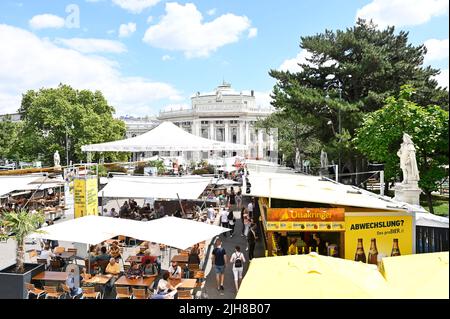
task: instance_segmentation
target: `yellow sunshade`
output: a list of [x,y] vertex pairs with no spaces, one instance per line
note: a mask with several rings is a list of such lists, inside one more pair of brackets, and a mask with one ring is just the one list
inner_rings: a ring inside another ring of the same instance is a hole
[[424,299],[428,298],[437,299],[442,298],[449,299],[449,252],[436,253],[418,254],[383,258],[382,263],[381,271],[390,289],[396,290],[398,294],[397,298],[417,298]]
[[391,292],[387,290],[386,282],[375,266],[342,259],[318,255],[314,253],[307,255],[299,255],[259,258],[253,259],[237,295],[236,299],[259,299],[263,298],[274,299],[354,299],[379,298],[392,298]]

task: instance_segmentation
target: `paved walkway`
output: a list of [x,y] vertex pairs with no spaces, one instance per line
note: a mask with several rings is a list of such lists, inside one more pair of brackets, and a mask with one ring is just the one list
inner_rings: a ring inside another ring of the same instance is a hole
[[[207,277],[205,287],[209,299],[234,299],[237,293],[235,287],[231,264],[227,264],[225,268],[224,291],[222,292],[218,291],[217,288],[216,275],[213,266]],[[248,257],[248,252],[244,250],[247,246],[247,241],[245,236],[241,236],[243,226],[240,219],[240,211],[235,211],[234,214],[236,218],[236,224],[232,238],[231,239],[227,232],[227,237],[220,236],[223,242],[222,245],[226,252],[228,261],[234,251],[234,247],[238,244],[241,248],[241,252],[243,252],[246,260],[244,267],[244,278],[249,266]],[[255,246],[254,255],[256,257],[264,257],[264,246],[261,238],[259,238]],[[207,263],[211,263],[210,259]]]

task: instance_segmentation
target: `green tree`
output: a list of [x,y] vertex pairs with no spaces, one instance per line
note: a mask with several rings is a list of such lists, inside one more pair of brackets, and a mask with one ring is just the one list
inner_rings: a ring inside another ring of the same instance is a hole
[[366,155],[369,159],[385,164],[385,175],[387,180],[393,180],[400,175],[399,157],[396,155],[402,140],[403,132],[411,136],[416,148],[416,156],[420,177],[419,186],[426,194],[430,211],[433,212],[431,191],[437,191],[439,182],[446,176],[445,165],[448,165],[449,158],[448,123],[448,112],[439,107],[434,105],[423,107],[412,101],[415,91],[409,86],[403,86],[398,98],[390,97],[386,100],[386,105],[381,109],[369,114],[365,118],[362,126],[357,131],[357,135],[354,142],[359,151]]
[[[19,112],[23,115],[23,126],[21,132],[21,138],[17,147],[23,159],[30,160],[41,159],[47,164],[52,164],[54,151],[58,150],[61,156],[62,163],[66,163],[66,135],[68,139],[69,159],[74,162],[78,162],[86,157],[81,150],[81,146],[87,144],[98,143],[117,140],[123,138],[125,134],[125,125],[123,121],[113,118],[114,108],[109,105],[100,91],[76,90],[67,85],[60,85],[56,88],[44,88],[37,91],[31,90],[24,94]],[[105,159],[110,160],[123,160],[124,154],[104,153]]]
[[43,212],[31,213],[26,210],[22,210],[18,212],[13,211],[11,212],[3,212],[0,215],[0,228],[3,232],[0,232],[0,239],[6,239],[11,238],[15,239],[17,243],[16,256],[16,272],[20,273],[24,273],[24,242],[26,237],[37,230],[45,220],[45,215]]
[[[401,85],[412,84],[417,90],[412,100],[421,105],[436,105],[448,110],[448,92],[439,86],[433,78],[440,71],[423,65],[423,59],[427,51],[423,45],[415,46],[408,43],[408,33],[403,31],[396,34],[393,26],[380,31],[374,23],[359,19],[353,27],[336,31],[326,30],[322,33],[311,36],[301,37],[300,47],[312,54],[307,63],[301,64],[301,71],[297,73],[286,71],[271,70],[269,74],[277,80],[272,96],[274,107],[290,114],[295,111],[301,118],[302,123],[311,126],[317,138],[336,154],[341,153],[342,163],[340,170],[345,166],[351,171],[366,169],[360,165],[363,157],[349,142],[355,135],[355,131],[360,125],[364,114],[380,109],[388,96],[396,96],[400,91]],[[343,127],[340,134],[339,123]]]
[[304,160],[309,160],[313,164],[310,166],[317,166],[319,161],[321,145],[320,141],[315,137],[315,133],[313,127],[302,123],[302,120],[296,112],[280,111],[279,112],[275,112],[266,118],[258,120],[255,125],[256,128],[265,130],[267,134],[272,134],[271,129],[276,128],[278,136],[278,149],[284,156],[284,161],[292,165],[296,159],[296,154],[299,154],[298,163],[301,167]]
[[20,138],[18,136],[22,126],[22,122],[12,122],[10,118],[11,117],[7,117],[3,120],[4,121],[0,120],[0,159],[7,159],[18,160],[18,154],[16,154],[15,144],[16,146]]

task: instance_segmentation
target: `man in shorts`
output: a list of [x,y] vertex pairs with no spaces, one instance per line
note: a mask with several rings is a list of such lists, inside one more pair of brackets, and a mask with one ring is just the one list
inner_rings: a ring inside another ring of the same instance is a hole
[[224,293],[224,285],[223,287],[224,279],[224,273],[225,269],[226,259],[227,258],[225,249],[222,246],[222,242],[219,238],[216,241],[216,246],[213,251],[212,253],[213,259],[212,257],[212,262],[215,268],[217,285],[218,288],[217,288],[221,295],[225,294]]

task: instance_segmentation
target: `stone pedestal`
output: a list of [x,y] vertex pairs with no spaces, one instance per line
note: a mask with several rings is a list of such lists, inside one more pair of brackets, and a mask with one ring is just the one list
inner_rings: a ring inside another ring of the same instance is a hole
[[407,184],[401,184],[397,185],[394,187],[395,195],[394,200],[395,200],[408,203],[414,205],[420,205],[420,200],[419,200],[422,190],[419,188],[417,183],[409,183]]

